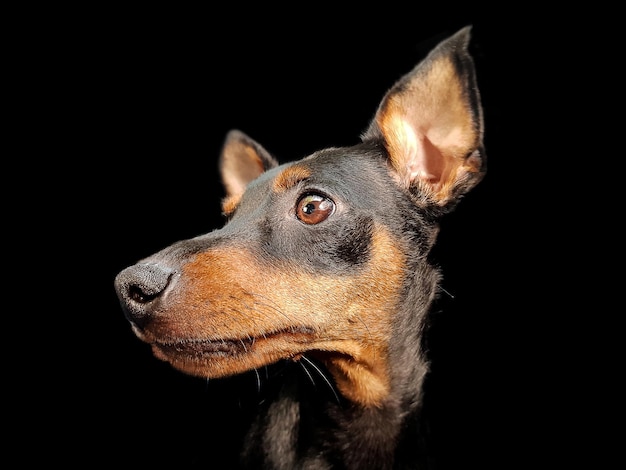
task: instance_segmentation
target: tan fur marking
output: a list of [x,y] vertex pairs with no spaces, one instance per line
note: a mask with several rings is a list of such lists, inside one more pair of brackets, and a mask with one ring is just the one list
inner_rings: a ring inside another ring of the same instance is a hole
[[296,185],[300,182],[310,177],[311,173],[310,169],[308,167],[298,164],[294,164],[284,169],[275,179],[273,185],[274,191],[280,193]]
[[241,194],[236,194],[238,195],[234,195],[226,197],[222,200],[222,211],[224,215],[228,216],[232,214],[235,210],[239,203],[241,199]]
[[[387,359],[392,317],[396,309],[403,276],[404,257],[385,228],[377,227],[373,236],[371,262],[353,275],[334,277],[306,273],[296,265],[275,266],[263,265],[244,247],[216,249],[199,255],[185,267],[173,290],[163,300],[163,306],[145,332],[146,341],[151,342],[156,356],[168,361],[175,367],[190,374],[205,377],[218,377],[235,374],[267,365],[281,359],[297,358],[304,353],[316,355],[327,364],[341,392],[349,399],[364,406],[380,406],[385,399],[390,387]],[[195,345],[208,340],[221,344],[243,345],[237,353],[205,354],[197,351]],[[157,339],[162,343],[176,343],[181,347],[167,348],[157,343]]]

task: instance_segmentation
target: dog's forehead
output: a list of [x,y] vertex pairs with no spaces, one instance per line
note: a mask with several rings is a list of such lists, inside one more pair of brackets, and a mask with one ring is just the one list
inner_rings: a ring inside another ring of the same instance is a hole
[[352,188],[361,192],[367,192],[370,187],[378,189],[376,185],[381,183],[387,173],[384,161],[379,154],[371,151],[365,153],[362,147],[337,147],[318,151],[300,160],[279,166],[266,175],[272,180],[272,190],[276,193],[280,193],[290,189],[303,182],[310,186],[316,186],[320,189],[335,190],[348,190]]

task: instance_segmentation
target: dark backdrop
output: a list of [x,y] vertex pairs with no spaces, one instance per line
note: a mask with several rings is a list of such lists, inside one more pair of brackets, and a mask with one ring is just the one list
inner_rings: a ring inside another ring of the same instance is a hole
[[239,423],[246,417],[246,401],[256,388],[253,377],[206,382],[185,376],[152,357],[149,347],[134,337],[114,295],[113,278],[121,269],[175,241],[204,233],[221,225],[220,200],[223,194],[217,171],[217,157],[227,130],[237,127],[261,143],[281,161],[299,158],[321,147],[354,144],[372,116],[385,91],[439,41],[467,24],[473,24],[471,51],[475,59],[485,112],[488,175],[444,223],[436,253],[445,275],[444,287],[455,296],[441,313],[434,314],[428,340],[433,369],[427,383],[426,414],[434,468],[511,468],[545,445],[536,435],[532,446],[519,438],[518,428],[533,416],[524,398],[531,390],[529,368],[518,361],[520,347],[529,348],[523,333],[528,331],[525,288],[519,285],[518,267],[525,254],[519,239],[527,222],[517,217],[516,197],[528,191],[522,184],[528,155],[527,130],[531,94],[526,85],[532,78],[543,25],[536,19],[522,25],[514,9],[484,9],[472,4],[398,8],[380,4],[368,11],[342,13],[303,6],[277,11],[240,7],[215,10],[91,11],[54,29],[54,47],[41,41],[56,85],[49,88],[54,109],[62,109],[71,117],[62,121],[49,107],[47,119],[61,129],[54,138],[63,152],[53,165],[65,175],[55,188],[66,208],[71,208],[71,225],[53,222],[52,230],[63,230],[72,275],[60,291],[75,299],[64,317],[70,320],[58,337],[52,381],[37,394],[45,410],[29,432],[45,440],[55,434],[62,439],[47,451],[53,461],[148,466],[160,464],[183,468],[222,468],[211,462],[232,451]]

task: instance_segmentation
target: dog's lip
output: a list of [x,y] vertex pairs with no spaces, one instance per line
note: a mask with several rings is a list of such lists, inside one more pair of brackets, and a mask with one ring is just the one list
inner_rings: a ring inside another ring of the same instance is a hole
[[247,340],[199,340],[185,340],[173,342],[156,342],[152,344],[157,347],[163,352],[169,355],[179,355],[183,354],[189,356],[196,356],[200,357],[209,354],[235,354],[242,350],[245,350],[252,345],[253,341]]
[[163,340],[157,340],[151,344],[159,349],[166,355],[182,355],[200,358],[209,355],[231,355],[244,354],[250,352],[254,348],[255,344],[280,336],[288,336],[292,337],[292,341],[298,342],[300,341],[305,342],[315,332],[314,328],[302,326],[278,330],[253,336],[249,335],[244,338],[236,339],[228,339],[224,338],[220,339],[198,338]]

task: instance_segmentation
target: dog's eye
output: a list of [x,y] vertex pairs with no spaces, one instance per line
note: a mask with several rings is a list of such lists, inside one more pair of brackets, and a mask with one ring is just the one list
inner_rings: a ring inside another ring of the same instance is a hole
[[307,224],[317,224],[327,219],[335,211],[335,205],[332,200],[324,196],[317,194],[306,194],[299,199],[296,206],[296,215],[298,219]]

